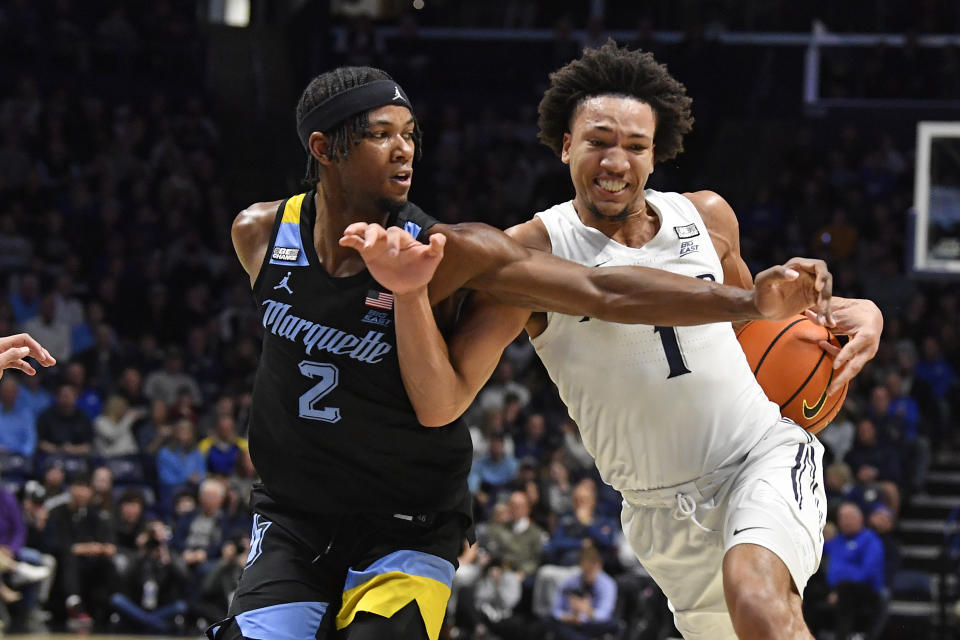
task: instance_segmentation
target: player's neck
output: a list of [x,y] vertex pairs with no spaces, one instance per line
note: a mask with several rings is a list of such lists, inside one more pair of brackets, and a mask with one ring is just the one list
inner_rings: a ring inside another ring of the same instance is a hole
[[619,244],[633,248],[640,248],[650,241],[659,231],[661,223],[659,216],[647,203],[645,199],[641,199],[635,210],[627,212],[625,216],[616,218],[600,215],[583,199],[578,196],[574,201],[574,206],[578,216],[584,225],[597,229]]
[[366,268],[357,251],[339,245],[339,240],[347,226],[356,222],[378,223],[385,226],[389,214],[375,210],[372,206],[369,211],[361,211],[351,207],[345,202],[339,189],[323,189],[319,183],[314,197],[316,212],[316,218],[313,231],[313,243],[319,261],[332,277],[350,277]]

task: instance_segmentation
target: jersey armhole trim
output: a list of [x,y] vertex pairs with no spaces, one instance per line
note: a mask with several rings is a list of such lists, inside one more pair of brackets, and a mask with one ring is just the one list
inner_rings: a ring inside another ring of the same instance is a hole
[[276,213],[269,240],[258,275],[251,289],[254,294],[258,294],[264,274],[269,264],[272,252],[276,239],[280,224],[283,219],[286,206],[290,198],[286,198],[279,205]]

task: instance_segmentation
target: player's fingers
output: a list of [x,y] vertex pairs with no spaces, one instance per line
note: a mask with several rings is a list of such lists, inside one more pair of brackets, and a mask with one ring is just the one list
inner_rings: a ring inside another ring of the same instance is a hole
[[359,251],[364,245],[364,236],[353,234],[349,235],[345,234],[339,239],[338,243],[342,246],[352,248]]
[[18,369],[22,371],[28,375],[35,375],[36,371],[29,363],[23,360],[19,360],[12,363],[8,368],[14,368]]
[[343,233],[344,236],[349,235],[354,235],[363,236],[368,225],[368,223],[364,222],[356,222],[347,226]]
[[28,354],[44,366],[51,366],[56,364],[56,360],[28,333],[22,333],[0,338],[0,353],[4,352],[12,348],[21,348],[25,347],[29,350]]
[[825,340],[820,340],[817,344],[822,349],[830,355],[831,357],[836,358],[841,351],[841,347],[833,344]]
[[387,233],[385,229],[379,225],[375,224],[369,224],[365,230],[364,237],[364,247],[368,249],[376,246],[377,244],[385,241],[387,237]]
[[13,368],[18,368],[15,363],[22,362],[22,359],[30,355],[30,348],[24,346],[8,348],[0,354],[0,369]]
[[835,393],[856,376],[861,371],[863,367],[869,360],[869,356],[861,352],[851,358],[842,368],[838,370],[827,390],[828,395]]
[[429,238],[429,255],[432,257],[442,256],[446,241],[445,235],[441,233],[434,233]]
[[396,227],[392,227],[387,230],[386,238],[388,255],[393,256],[398,255],[400,250],[402,241],[404,240],[403,235],[404,232],[400,229]]

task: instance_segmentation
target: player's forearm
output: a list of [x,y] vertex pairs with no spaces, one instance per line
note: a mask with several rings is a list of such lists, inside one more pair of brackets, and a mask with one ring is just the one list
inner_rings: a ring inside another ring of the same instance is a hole
[[443,426],[453,421],[465,411],[473,398],[467,394],[461,378],[451,362],[446,342],[436,323],[426,289],[424,288],[411,293],[395,296],[394,305],[398,355],[403,383],[420,423],[427,427]]
[[636,267],[615,267],[591,270],[590,279],[598,294],[593,297],[595,307],[592,317],[612,322],[675,326],[680,326],[759,319],[763,317],[756,307],[754,291],[731,286],[721,285],[711,281],[682,276],[665,271]]

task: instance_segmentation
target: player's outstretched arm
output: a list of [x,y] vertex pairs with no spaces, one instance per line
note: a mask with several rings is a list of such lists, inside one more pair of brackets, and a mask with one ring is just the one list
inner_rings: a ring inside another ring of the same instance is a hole
[[394,292],[394,310],[398,355],[403,383],[421,424],[428,427],[444,426],[459,417],[469,406],[476,394],[492,373],[503,350],[522,329],[530,312],[494,303],[480,304],[476,297],[467,303],[449,348],[436,323],[427,288],[443,255],[446,237],[438,232],[430,236],[430,245],[424,245],[399,228],[384,229],[378,225],[359,223],[348,227],[340,241],[341,245],[354,248],[361,254],[368,269],[378,282]]
[[829,328],[835,333],[846,335],[851,339],[840,349],[825,341],[820,341],[820,347],[834,356],[833,368],[838,371],[827,391],[828,394],[833,394],[860,372],[867,362],[873,358],[877,352],[883,327],[883,319],[882,314],[876,304],[869,300],[834,297],[832,304],[832,322],[828,322],[812,313],[807,314],[810,319]]
[[56,360],[29,334],[23,333],[10,336],[0,337],[0,379],[5,369],[12,368],[18,369],[29,375],[33,375],[37,372],[24,358],[31,357],[44,367],[48,367],[56,364]]
[[[503,303],[535,311],[552,311],[572,315],[584,315],[613,322],[676,326],[755,319],[782,319],[814,306],[824,311],[829,304],[828,271],[822,261],[798,261],[786,267],[776,267],[764,273],[764,286],[752,291],[644,267],[617,267],[591,268],[522,246],[502,232],[483,224],[468,223],[452,226],[438,225],[434,228],[448,236],[445,257],[431,285],[431,299],[435,302],[461,286],[485,291]],[[540,224],[534,220],[524,225]]]

